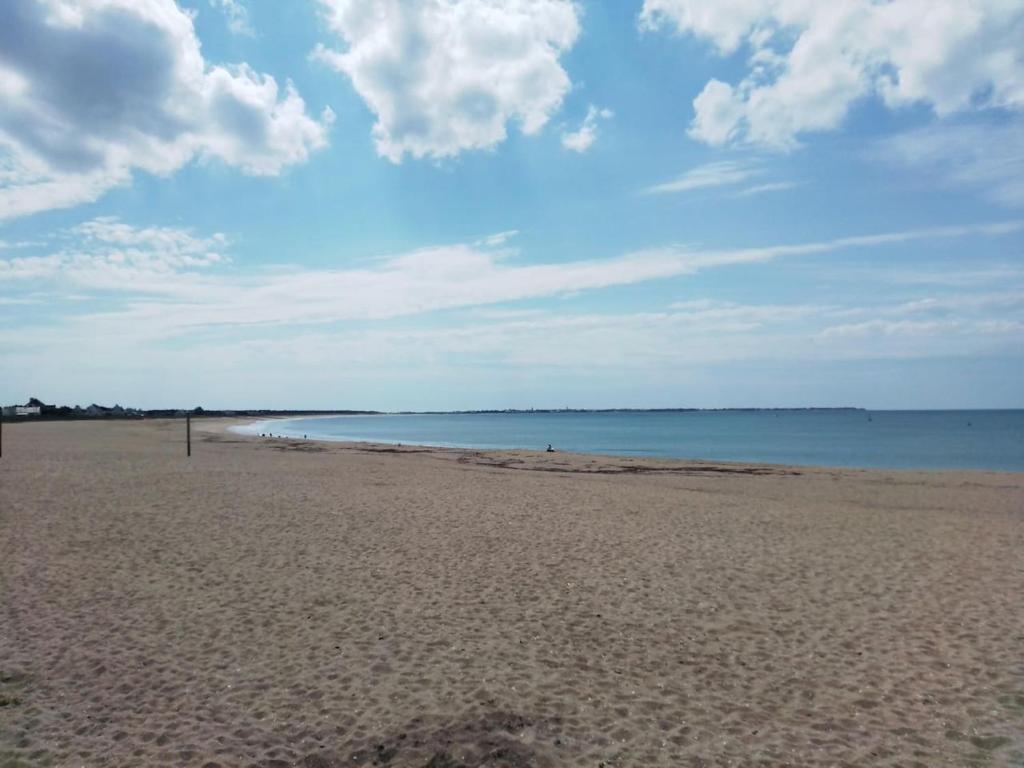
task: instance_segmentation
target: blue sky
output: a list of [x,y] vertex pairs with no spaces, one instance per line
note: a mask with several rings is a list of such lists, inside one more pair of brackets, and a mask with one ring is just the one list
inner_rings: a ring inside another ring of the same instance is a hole
[[163,406],[418,409],[466,408],[858,405],[883,408],[1024,407],[1024,7],[1004,0],[847,0],[826,4],[789,0],[510,1],[230,0],[9,0],[0,9],[0,399]]

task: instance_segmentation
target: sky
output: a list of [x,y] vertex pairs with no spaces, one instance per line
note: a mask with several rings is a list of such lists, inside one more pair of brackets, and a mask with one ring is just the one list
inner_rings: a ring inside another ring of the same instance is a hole
[[168,407],[416,410],[585,407],[721,407],[1024,408],[1024,7],[1019,0],[613,0],[5,0],[0,6],[0,401]]

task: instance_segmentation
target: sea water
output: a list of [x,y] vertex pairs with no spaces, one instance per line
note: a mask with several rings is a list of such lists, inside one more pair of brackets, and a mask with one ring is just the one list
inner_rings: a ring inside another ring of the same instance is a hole
[[1024,410],[942,411],[765,410],[761,411],[652,411],[407,414],[307,417],[258,423],[242,429],[248,432],[323,440],[379,442],[487,449],[519,448],[542,450],[550,443],[555,451],[844,467],[1001,470],[1024,471]]

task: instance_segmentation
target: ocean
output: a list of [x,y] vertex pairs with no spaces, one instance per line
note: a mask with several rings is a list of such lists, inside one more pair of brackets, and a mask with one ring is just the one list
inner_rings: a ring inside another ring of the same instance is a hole
[[938,411],[780,410],[776,411],[614,412],[549,412],[461,414],[397,414],[358,416],[307,417],[258,423],[238,429],[250,433],[272,432],[276,436],[303,437],[321,440],[362,441],[487,449],[522,448],[542,451],[549,443],[558,451],[620,455],[845,467],[909,469],[962,469],[1024,471],[1024,410]]

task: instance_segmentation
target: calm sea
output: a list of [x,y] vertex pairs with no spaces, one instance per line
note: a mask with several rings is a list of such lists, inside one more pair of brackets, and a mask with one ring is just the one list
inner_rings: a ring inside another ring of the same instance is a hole
[[945,469],[950,468],[1024,471],[1024,410],[983,411],[748,411],[450,414],[348,416],[302,418],[261,423],[244,427],[243,431],[324,440],[363,441],[475,448],[522,448],[542,450],[550,443],[556,450],[589,453],[850,467]]

